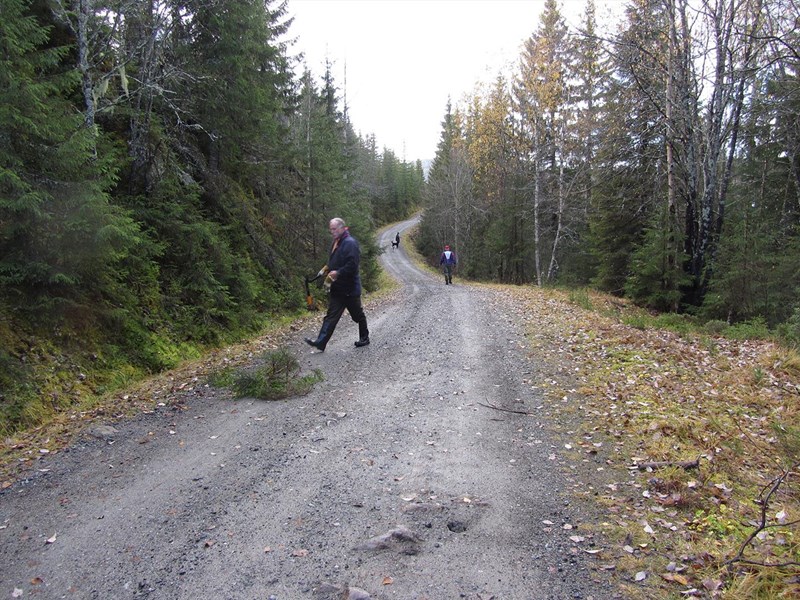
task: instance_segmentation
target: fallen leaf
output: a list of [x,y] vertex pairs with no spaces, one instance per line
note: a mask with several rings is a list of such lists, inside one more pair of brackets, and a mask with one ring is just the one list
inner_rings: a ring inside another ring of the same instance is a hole
[[393,578],[388,576],[386,578],[385,576],[382,582],[383,585],[389,585],[393,584]]
[[677,583],[681,585],[688,585],[688,578],[680,574],[674,573],[666,573],[661,575],[662,579],[671,582]]
[[297,549],[297,550],[292,551],[291,556],[296,557],[304,557],[308,556],[309,552],[307,549]]
[[47,544],[51,544],[55,543],[57,538],[57,534],[53,534],[53,536],[47,539],[46,542]]

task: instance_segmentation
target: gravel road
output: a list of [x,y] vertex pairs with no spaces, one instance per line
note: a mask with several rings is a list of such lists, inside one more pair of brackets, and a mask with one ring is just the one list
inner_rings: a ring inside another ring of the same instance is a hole
[[[509,308],[496,291],[467,285],[456,276],[452,285],[413,266],[403,248],[409,221],[387,231],[381,239],[383,267],[402,283],[391,299],[365,303],[373,343],[356,349],[357,327],[345,314],[324,354],[309,349],[302,338],[315,335],[322,317],[289,338],[289,349],[299,357],[304,370],[320,369],[326,378],[308,395],[283,401],[233,400],[226,391],[200,386],[180,400],[85,435],[69,449],[39,462],[37,472],[0,493],[0,598],[161,599],[290,600],[340,598],[423,600],[477,599],[607,599],[615,596],[590,558],[570,540],[569,524],[591,520],[570,497],[557,442],[544,419],[488,407],[532,413],[546,401],[532,385],[543,377]],[[390,241],[401,231],[401,250],[391,250]]]

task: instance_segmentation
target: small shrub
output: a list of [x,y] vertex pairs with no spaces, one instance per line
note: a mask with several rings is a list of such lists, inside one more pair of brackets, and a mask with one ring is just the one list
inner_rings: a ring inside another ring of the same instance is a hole
[[689,315],[670,312],[652,314],[644,311],[624,315],[621,319],[623,323],[641,330],[650,329],[660,329],[673,331],[682,335],[690,334],[697,331],[698,327],[695,318]]
[[229,388],[233,386],[236,378],[236,374],[233,368],[227,367],[214,371],[209,374],[208,381],[209,384],[215,387],[222,388]]
[[321,371],[317,370],[310,374],[300,377],[300,366],[297,358],[285,349],[281,349],[264,355],[265,363],[253,372],[240,373],[234,376],[232,387],[237,398],[248,397],[271,400],[275,400],[308,393],[316,382],[321,381],[323,377]]
[[694,519],[688,523],[688,528],[718,539],[724,539],[734,536],[738,539],[744,539],[748,532],[748,525],[741,522],[731,510],[724,503],[715,508],[696,510]]
[[676,332],[683,335],[689,334],[697,330],[695,319],[686,315],[674,313],[662,313],[655,318],[655,326],[659,328]]
[[760,339],[770,339],[772,335],[766,322],[763,317],[755,317],[755,318],[732,325],[727,329],[726,337],[739,340]]
[[784,346],[796,348],[800,346],[800,309],[796,309],[788,321],[777,326],[776,333]]
[[636,314],[623,317],[622,322],[627,325],[633,327],[637,329],[644,330],[651,326],[652,326],[652,319],[644,314]]
[[710,320],[705,323],[702,328],[705,333],[712,335],[723,335],[727,331],[730,326],[726,321],[722,320],[714,319],[715,320]]

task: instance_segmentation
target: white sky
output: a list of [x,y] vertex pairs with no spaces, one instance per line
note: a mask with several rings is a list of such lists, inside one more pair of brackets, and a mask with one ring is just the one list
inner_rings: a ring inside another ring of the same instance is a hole
[[[342,99],[346,96],[350,119],[356,131],[362,135],[375,134],[379,149],[389,148],[402,160],[433,159],[439,139],[448,96],[455,105],[481,81],[491,83],[502,69],[509,75],[517,63],[524,40],[537,30],[545,0],[289,0],[287,13],[295,18],[288,35],[297,39],[291,53],[304,52],[307,66],[317,78],[323,73],[326,57],[333,63],[333,75]],[[585,0],[559,0],[560,11],[570,23],[577,24],[585,8]],[[602,20],[607,2],[596,0],[598,22]]]

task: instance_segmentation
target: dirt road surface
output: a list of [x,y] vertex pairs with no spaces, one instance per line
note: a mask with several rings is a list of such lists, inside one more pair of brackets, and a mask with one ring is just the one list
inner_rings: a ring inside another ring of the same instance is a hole
[[[402,284],[390,300],[366,304],[372,344],[356,349],[357,327],[345,314],[324,354],[307,347],[302,338],[315,335],[322,316],[309,327],[290,336],[289,349],[299,357],[304,370],[320,369],[326,378],[307,396],[274,402],[232,398],[228,392],[203,385],[145,415],[90,429],[70,449],[39,461],[36,471],[0,494],[0,598],[301,600],[331,598],[520,600],[613,598],[615,594],[602,580],[591,557],[570,540],[570,525],[591,520],[569,496],[558,444],[544,419],[518,413],[533,412],[545,402],[533,384],[543,377],[509,308],[495,291],[467,285],[456,276],[452,285],[413,266],[404,250],[407,221],[383,234],[383,267]],[[389,245],[399,230],[403,239],[399,251]]]

